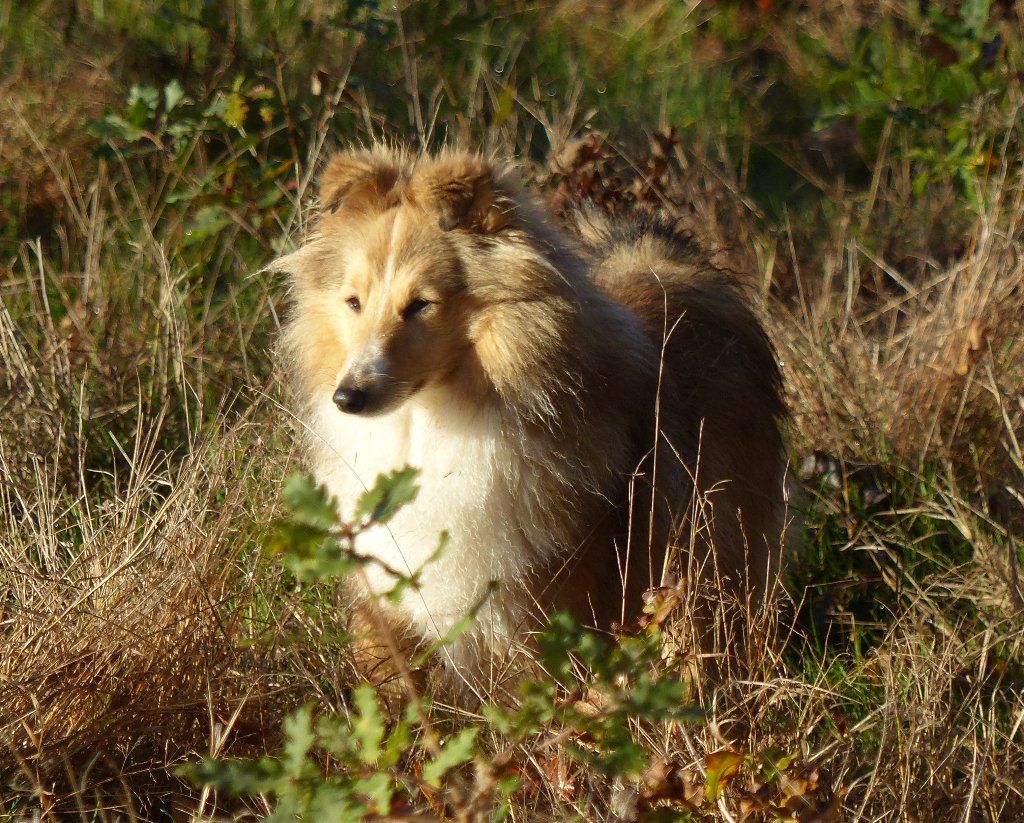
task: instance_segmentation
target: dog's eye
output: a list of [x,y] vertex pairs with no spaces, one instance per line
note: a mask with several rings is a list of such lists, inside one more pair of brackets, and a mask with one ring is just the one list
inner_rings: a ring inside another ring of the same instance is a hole
[[431,305],[430,301],[418,298],[410,302],[405,308],[402,313],[403,319],[408,319],[418,314]]
[[361,309],[361,305],[360,300],[354,296],[347,299],[346,303],[354,312],[358,313]]

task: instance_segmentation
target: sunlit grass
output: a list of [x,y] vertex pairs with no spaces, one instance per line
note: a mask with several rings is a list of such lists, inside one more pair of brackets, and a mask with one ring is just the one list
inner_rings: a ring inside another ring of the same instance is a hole
[[[1024,301],[1018,128],[1020,45],[1004,33],[1015,20],[1000,6],[979,24],[975,12],[876,6],[633,3],[405,3],[399,16],[382,4],[165,2],[134,0],[18,3],[0,2],[0,734],[0,793],[9,813],[102,817],[241,810],[177,777],[174,767],[206,755],[257,756],[277,749],[282,718],[304,701],[343,715],[356,678],[346,651],[343,596],[332,583],[302,588],[264,549],[295,442],[273,350],[285,294],[264,265],[302,233],[313,172],[332,145],[380,137],[434,143],[460,138],[518,158],[530,183],[553,191],[562,179],[548,161],[584,130],[602,130],[610,148],[599,185],[627,190],[647,171],[644,133],[675,125],[680,141],[667,158],[662,206],[715,248],[716,257],[763,283],[767,321],[784,366],[793,418],[794,510],[803,521],[789,539],[789,599],[776,619],[784,642],[743,678],[701,687],[710,722],[694,728],[635,724],[645,751],[695,773],[722,747],[798,755],[839,798],[838,819],[1009,820],[1024,815],[1021,526],[1024,521],[1024,347],[1019,327]],[[513,747],[525,788],[511,799],[511,819],[598,819],[628,791],[534,743]],[[739,820],[735,796],[703,812]],[[440,708],[452,731],[477,720]],[[105,132],[94,124],[112,115],[132,128]],[[132,85],[156,105],[133,109]],[[180,85],[181,101],[167,105],[169,84]]]

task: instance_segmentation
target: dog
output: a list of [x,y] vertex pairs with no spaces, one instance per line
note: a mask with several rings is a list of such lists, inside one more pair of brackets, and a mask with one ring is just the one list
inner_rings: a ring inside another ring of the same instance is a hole
[[[418,496],[387,524],[360,534],[356,550],[369,558],[350,585],[371,625],[415,646],[445,640],[446,670],[470,683],[494,671],[551,609],[566,609],[588,624],[605,628],[637,617],[646,592],[674,578],[709,581],[711,597],[763,602],[778,581],[784,521],[785,452],[781,429],[786,417],[777,358],[739,278],[715,268],[691,241],[653,217],[618,220],[595,210],[579,212],[571,229],[561,228],[539,198],[526,191],[510,168],[471,151],[449,148],[430,155],[377,144],[331,157],[319,179],[319,215],[303,245],[274,265],[290,279],[290,309],[281,345],[314,474],[346,513],[379,474],[410,465],[420,468]],[[396,598],[382,597],[396,587],[396,572],[417,579]],[[450,637],[469,614],[473,621],[455,639]]]

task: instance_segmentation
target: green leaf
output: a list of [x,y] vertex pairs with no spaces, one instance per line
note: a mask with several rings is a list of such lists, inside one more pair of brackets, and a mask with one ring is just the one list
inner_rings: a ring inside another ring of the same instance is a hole
[[314,483],[308,475],[296,473],[290,476],[286,481],[282,491],[283,500],[291,511],[292,519],[314,529],[326,531],[336,524],[338,520],[337,510],[333,501],[328,495],[325,488]]
[[165,131],[170,138],[173,145],[177,148],[179,148],[198,131],[199,127],[197,123],[190,121],[177,121],[171,123],[166,126]]
[[385,733],[385,722],[377,700],[375,689],[366,683],[354,689],[353,698],[356,709],[356,714],[352,724],[352,734],[358,744],[357,754],[361,761],[367,765],[374,765],[380,757]]
[[211,118],[215,117],[223,120],[226,115],[227,107],[227,98],[223,95],[218,95],[206,108],[203,113],[205,117]]
[[353,797],[353,786],[319,785],[307,808],[297,810],[279,808],[275,810],[274,816],[266,819],[266,823],[295,823],[297,819],[304,821],[352,821],[365,819],[370,812],[365,803],[359,801]]
[[776,747],[768,747],[759,753],[758,757],[761,763],[758,773],[764,782],[775,780],[794,762],[798,759],[799,755],[787,752]]
[[175,79],[166,84],[163,91],[165,111],[170,113],[179,104],[184,97],[184,90],[179,81]]
[[744,754],[724,749],[710,754],[705,757],[706,780],[705,789],[705,794],[708,801],[713,802],[717,800],[725,786],[737,773],[744,760]]
[[411,702],[407,707],[405,718],[397,724],[385,742],[383,749],[378,759],[378,768],[385,769],[394,766],[411,745],[411,726],[418,718],[415,705]]
[[376,808],[376,812],[383,815],[388,813],[395,790],[392,782],[387,772],[382,771],[357,780],[352,784],[356,792],[369,798]]
[[913,190],[915,195],[919,197],[923,195],[929,182],[929,177],[928,173],[923,171],[918,173],[913,180]]
[[171,204],[193,200],[197,199],[211,192],[215,187],[216,180],[213,172],[211,171],[202,176],[198,181],[188,188],[173,191],[169,192],[165,198],[166,203]]
[[559,612],[550,616],[548,624],[538,636],[541,656],[546,668],[553,677],[564,684],[568,684],[575,680],[570,652],[579,649],[584,633],[579,624],[573,616],[564,612]]
[[108,115],[100,119],[88,120],[87,127],[88,132],[94,136],[105,141],[121,140],[127,142],[136,142],[144,136],[144,132],[118,115]]
[[237,91],[234,91],[227,96],[223,113],[221,116],[225,124],[231,127],[240,129],[244,124],[244,120],[248,110],[248,104],[243,95]]
[[960,17],[970,33],[976,36],[982,33],[989,18],[991,0],[964,0],[960,8]]
[[436,758],[423,766],[422,777],[429,784],[436,787],[440,785],[441,778],[453,768],[472,759],[475,749],[477,728],[469,727],[464,729],[457,735],[445,744]]
[[356,505],[355,514],[357,518],[365,518],[373,523],[382,524],[390,520],[400,507],[414,500],[419,490],[415,482],[419,473],[418,469],[409,466],[386,475],[382,474],[378,476],[374,486],[362,495]]
[[199,762],[185,765],[177,772],[197,786],[207,786],[228,791],[235,794],[255,793],[264,791],[280,779],[282,770],[280,761],[267,757],[256,760],[219,760],[205,758]]
[[159,100],[159,92],[155,87],[143,84],[135,84],[130,89],[127,100],[127,107],[125,116],[128,121],[137,126],[142,126],[155,115]]
[[343,550],[337,537],[329,535],[300,523],[284,522],[268,538],[267,547],[270,552],[281,554],[283,562],[300,580],[309,581],[333,578],[337,579],[347,576],[358,562],[351,552]]
[[950,105],[960,105],[977,92],[977,84],[970,71],[959,65],[953,65],[946,68],[937,70],[932,77],[931,88],[933,98],[937,98]]
[[201,208],[186,229],[183,245],[189,246],[206,238],[217,234],[233,222],[230,216],[223,207],[214,205]]
[[284,721],[285,743],[283,749],[282,764],[287,772],[293,775],[301,774],[307,763],[307,756],[314,742],[314,735],[312,726],[311,709],[307,706],[302,708]]
[[507,86],[499,96],[493,119],[493,126],[497,128],[503,125],[509,118],[512,114],[515,100],[513,87]]

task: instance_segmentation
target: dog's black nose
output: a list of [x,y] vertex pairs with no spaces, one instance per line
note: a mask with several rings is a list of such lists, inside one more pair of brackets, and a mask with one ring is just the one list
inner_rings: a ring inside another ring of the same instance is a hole
[[365,390],[349,387],[342,385],[337,388],[333,395],[333,401],[341,411],[348,413],[359,413],[366,407],[368,399],[368,394]]

